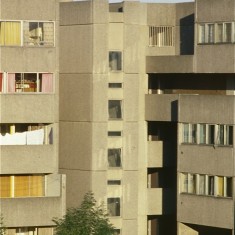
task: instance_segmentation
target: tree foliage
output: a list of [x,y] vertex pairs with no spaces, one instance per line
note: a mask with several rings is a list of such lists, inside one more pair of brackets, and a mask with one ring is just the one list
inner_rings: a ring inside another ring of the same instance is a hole
[[102,205],[97,207],[96,201],[92,192],[85,193],[85,195],[80,207],[78,208],[71,208],[67,210],[67,212],[61,220],[57,218],[53,219],[56,225],[56,235],[110,235],[114,234],[114,229],[113,225],[109,221],[107,215],[104,210]]
[[1,216],[0,214],[0,235],[5,235],[6,229],[4,225],[3,218],[2,214]]

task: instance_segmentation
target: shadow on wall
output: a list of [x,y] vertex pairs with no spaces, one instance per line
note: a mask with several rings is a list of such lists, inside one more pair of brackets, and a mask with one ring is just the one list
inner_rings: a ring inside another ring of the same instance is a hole
[[180,54],[183,55],[193,55],[194,53],[194,14],[192,14],[180,19]]

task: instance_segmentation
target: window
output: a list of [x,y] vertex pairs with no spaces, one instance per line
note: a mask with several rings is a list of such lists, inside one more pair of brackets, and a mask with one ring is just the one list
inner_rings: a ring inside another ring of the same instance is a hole
[[232,145],[233,143],[233,128],[232,126],[224,125],[217,125],[217,129],[216,144],[221,145]]
[[108,102],[109,118],[110,119],[121,119],[122,117],[122,101],[120,100],[109,100]]
[[108,131],[108,136],[111,137],[120,137],[121,135],[121,131]]
[[188,124],[183,124],[183,143],[196,143],[197,139],[196,137],[197,129],[197,125],[195,124],[190,124],[186,123]]
[[122,70],[122,52],[118,51],[110,51],[109,54],[109,67],[110,71],[118,71]]
[[36,92],[49,93],[53,92],[54,88],[53,87],[53,74],[49,73],[7,73],[7,79],[6,77],[7,83],[7,90],[6,92],[11,93],[18,92],[16,93],[27,92]]
[[13,21],[1,21],[0,24],[0,45],[3,46],[20,46],[21,44],[21,22]]
[[108,180],[107,183],[109,185],[121,185],[121,180]]
[[108,166],[111,167],[121,167],[121,149],[119,148],[115,149],[108,149]]
[[121,234],[121,230],[119,229],[114,229],[114,234],[112,235],[120,235]]
[[120,198],[108,198],[107,201],[108,212],[109,216],[120,216]]
[[54,23],[52,22],[26,22],[25,20],[24,25],[24,46],[54,46]]
[[200,133],[199,144],[206,144],[207,143],[206,140],[206,124],[201,124],[199,125],[200,129]]
[[109,83],[108,86],[110,88],[122,88],[122,83]]
[[45,180],[43,175],[19,175],[15,176],[0,176],[0,196],[1,198],[10,197],[31,197],[44,196],[45,194],[44,190],[45,186]]
[[150,26],[149,29],[149,46],[154,46],[163,47],[174,46],[174,27],[172,26]]
[[180,174],[181,182],[181,192],[183,193],[187,193],[201,195],[205,195],[217,197],[232,197],[232,177],[216,176],[210,175],[194,174],[186,173],[182,173]]
[[3,90],[3,73],[0,73],[0,92],[4,91]]
[[198,26],[198,35],[199,35],[198,39],[199,43],[230,43],[234,42],[235,39],[233,35],[234,33],[234,22],[219,22],[217,23],[203,23]]

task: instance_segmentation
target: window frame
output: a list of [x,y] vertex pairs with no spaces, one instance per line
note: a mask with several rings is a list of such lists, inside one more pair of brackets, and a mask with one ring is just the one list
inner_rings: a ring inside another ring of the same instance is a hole
[[[118,72],[123,72],[123,51],[119,50],[115,50],[115,49],[113,50],[109,50],[108,58],[109,64],[109,72],[113,73]],[[116,70],[114,67],[116,67],[112,65],[112,55],[110,54],[116,54],[117,56],[114,61],[117,61],[116,68],[117,66]]]

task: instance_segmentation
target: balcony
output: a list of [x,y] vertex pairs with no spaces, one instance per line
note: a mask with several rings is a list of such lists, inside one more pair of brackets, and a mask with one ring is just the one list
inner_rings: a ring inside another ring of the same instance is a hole
[[168,188],[148,188],[147,191],[147,198],[148,202],[147,213],[149,215],[155,215],[170,214],[174,212],[174,197],[173,190]]
[[177,119],[177,112],[178,106],[177,101],[179,96],[175,94],[173,95],[166,94],[162,95],[155,94],[145,95],[145,108],[146,106],[145,113],[145,119],[148,121],[176,121]]
[[25,123],[29,121],[29,119],[31,123],[51,123],[56,122],[58,115],[57,105],[56,100],[54,94],[20,94],[14,93],[16,94],[0,94],[0,102],[1,108],[0,113],[1,119],[1,123]]
[[61,217],[65,212],[65,176],[61,175],[51,175],[47,178],[46,193],[46,197],[9,198],[0,198],[1,212],[4,217],[4,224],[8,227],[13,227],[44,226],[49,226],[54,225],[51,218],[57,217]]

